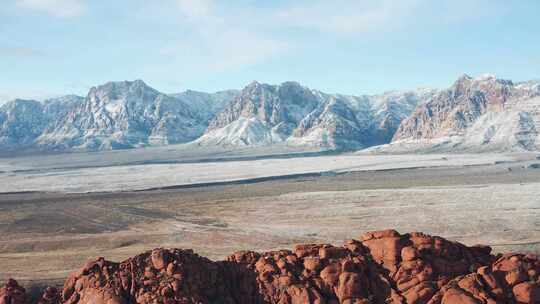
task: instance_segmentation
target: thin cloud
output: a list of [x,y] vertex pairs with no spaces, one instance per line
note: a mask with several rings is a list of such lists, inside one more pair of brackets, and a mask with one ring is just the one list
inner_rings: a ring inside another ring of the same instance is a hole
[[[285,51],[290,47],[287,43],[260,32],[250,24],[251,18],[243,15],[238,17],[238,12],[233,13],[224,7],[220,7],[213,0],[175,0],[181,18],[194,34],[194,38],[187,41],[178,42],[160,49],[161,55],[175,55],[181,58],[190,58],[189,64],[194,64],[212,71],[220,71],[257,64]],[[245,21],[239,23],[239,19]]]
[[207,71],[218,72],[254,65],[259,63],[287,50],[293,48],[286,43],[258,36],[246,31],[234,29],[228,29],[218,32],[207,32],[197,39],[186,42],[179,42],[174,45],[165,47],[159,50],[161,55],[170,56],[174,56],[181,59],[186,58],[190,59],[184,64],[193,68],[202,68]]
[[501,10],[498,4],[485,0],[443,0],[439,1],[419,0],[382,0],[378,1],[366,0],[337,0],[333,1],[315,0],[308,1],[297,1],[292,4],[279,7],[275,13],[274,23],[282,27],[294,28],[334,34],[355,34],[378,33],[396,30],[402,30],[413,24],[458,23],[468,19],[482,16],[499,14]]
[[311,1],[286,7],[280,8],[276,14],[277,23],[286,26],[318,31],[343,34],[362,33],[391,29],[399,25],[410,16],[421,2],[417,0],[389,1],[362,1],[339,0],[331,2],[325,1]]
[[0,54],[3,55],[7,56],[26,57],[38,56],[43,55],[41,51],[30,48],[20,47],[1,47],[0,45]]
[[214,8],[214,4],[212,0],[176,0],[178,7],[183,14],[188,17],[194,19],[199,19],[203,18],[206,19],[212,15],[212,11]]
[[26,9],[37,11],[50,15],[61,18],[67,18],[76,17],[82,15],[86,9],[86,5],[84,0],[16,0],[17,6],[21,8]]

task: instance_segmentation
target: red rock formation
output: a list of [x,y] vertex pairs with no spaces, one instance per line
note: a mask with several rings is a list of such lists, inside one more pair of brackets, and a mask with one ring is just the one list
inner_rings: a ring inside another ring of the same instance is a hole
[[[101,258],[88,263],[81,270],[71,274],[64,284],[61,302],[55,289],[47,289],[39,303],[45,304],[62,303],[82,304],[159,303],[218,303],[231,304],[268,303],[285,304],[308,303],[330,304],[405,303],[413,304],[526,303],[540,303],[540,262],[536,256],[519,254],[492,256],[490,247],[480,246],[470,247],[438,237],[430,236],[420,233],[401,234],[392,230],[367,233],[338,247],[327,244],[312,244],[298,245],[292,250],[284,250],[261,253],[249,251],[237,252],[223,261],[213,262],[188,250],[170,249],[154,249],[120,263],[109,262]],[[28,303],[28,298],[23,288],[11,279],[0,291],[0,304]]]
[[0,304],[25,304],[29,303],[29,298],[26,292],[25,288],[21,287],[18,282],[10,278],[1,289],[0,287]]
[[38,300],[37,304],[57,304],[61,303],[61,297],[60,293],[56,288],[52,287],[47,287],[44,291],[41,298]]
[[540,262],[536,256],[517,254],[506,254],[499,258],[496,262],[489,266],[478,268],[476,272],[456,278],[446,285],[431,299],[430,304],[463,303],[540,303]]

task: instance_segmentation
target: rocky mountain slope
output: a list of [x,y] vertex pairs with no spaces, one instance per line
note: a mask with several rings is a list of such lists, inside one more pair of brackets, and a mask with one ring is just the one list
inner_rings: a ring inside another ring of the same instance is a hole
[[266,145],[281,143],[298,146],[314,146],[335,149],[354,149],[388,142],[394,133],[402,119],[408,116],[417,105],[426,102],[436,91],[427,89],[408,92],[393,92],[371,96],[353,96],[325,93],[304,87],[294,82],[286,82],[280,85],[271,85],[254,82],[242,90],[239,96],[235,99],[211,121],[205,133],[197,142],[203,145],[241,146]]
[[228,90],[211,93],[200,92],[191,90],[188,90],[183,92],[170,95],[189,105],[192,110],[200,115],[203,119],[204,124],[208,125],[209,121],[218,113],[223,110],[228,103],[238,96],[240,92],[237,90]]
[[475,78],[465,75],[457,80],[452,87],[437,94],[428,103],[421,105],[413,112],[411,116],[403,121],[394,135],[390,146],[384,148],[388,150],[473,150],[477,151],[486,150],[538,150],[540,146],[540,140],[538,136],[540,129],[540,82],[533,81],[521,83],[514,83],[508,80],[499,79],[491,75],[486,75]]
[[[179,143],[190,141],[200,136],[206,127],[205,123],[211,110],[201,111],[181,99],[161,93],[150,87],[140,80],[132,81],[110,82],[91,89],[84,101],[67,114],[52,128],[43,133],[37,140],[37,144],[42,147],[61,148],[80,148],[90,150],[99,150]],[[195,102],[200,100],[205,98],[198,98]]]
[[161,93],[139,80],[131,82],[110,82],[91,89],[86,98],[74,95],[69,95],[40,102],[33,100],[15,100],[7,103],[0,107],[0,145],[3,151],[12,151],[20,149],[59,150],[73,149],[94,150],[103,150],[151,145],[160,145],[187,142],[199,137],[207,127],[209,120],[239,93],[234,90],[224,91],[211,94],[189,90],[181,93],[168,95]]
[[26,100],[18,99],[8,102],[0,107],[0,146],[4,151],[9,150],[15,150],[27,147],[35,146],[37,138],[49,129],[58,124],[61,117],[63,117],[75,108],[84,98],[74,95],[68,95],[59,98],[55,98],[46,100],[42,103],[34,100]]
[[197,144],[229,147],[270,145],[279,143],[300,147],[332,149],[354,149],[388,142],[403,119],[419,104],[426,102],[436,91],[427,89],[408,92],[390,92],[380,95],[351,96],[325,93],[304,87],[294,82],[286,82],[280,85],[270,85],[253,82],[241,91],[232,90],[217,92],[212,94],[189,90],[181,93],[168,95],[159,92],[139,80],[134,81],[112,82],[92,88],[86,98],[70,95],[42,102],[17,100],[3,106],[0,111],[0,117],[2,137],[0,144],[12,150],[23,148],[35,148],[43,150],[103,150],[184,143],[196,140]]
[[393,91],[378,95],[366,95],[356,96],[325,93],[305,87],[295,82],[286,82],[279,85],[272,85],[253,82],[240,91],[230,90],[211,94],[189,90],[178,94],[164,94],[150,87],[140,80],[108,83],[92,88],[85,98],[71,95],[45,101],[15,100],[0,107],[0,146],[5,152],[24,148],[46,150],[103,150],[193,142],[195,147],[215,146],[230,148],[261,146],[292,147],[296,149],[349,150],[377,146],[368,150],[381,152],[442,151],[476,152],[481,151],[528,151],[540,149],[540,80],[517,83],[487,75],[474,78],[464,74],[447,90],[420,89],[404,92]]
[[[531,304],[540,303],[540,261],[536,255],[515,253],[492,255],[490,247],[478,245],[470,247],[438,237],[419,233],[400,234],[392,229],[367,233],[340,246],[325,244],[307,244],[295,246],[294,250],[280,250],[262,253],[247,251],[237,252],[223,260],[215,262],[200,256],[190,250],[172,249],[157,249],[143,253],[120,263],[108,261],[103,258],[88,262],[81,270],[73,272],[66,280],[61,292],[54,288],[47,288],[37,303],[44,304],[68,303],[91,304],[148,303],[278,303],[282,304],[305,303],[338,303],[463,304],[484,303]],[[30,297],[16,281],[8,280],[4,287],[0,289],[0,303],[19,304],[31,303]]]

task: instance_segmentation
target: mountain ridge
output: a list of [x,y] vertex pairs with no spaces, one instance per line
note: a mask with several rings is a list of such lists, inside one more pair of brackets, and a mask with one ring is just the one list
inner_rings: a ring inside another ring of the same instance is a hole
[[364,95],[358,96],[338,94],[329,94],[302,86],[296,82],[285,82],[279,85],[271,85],[252,82],[220,113],[211,121],[205,133],[197,142],[202,145],[225,145],[232,146],[263,145],[279,143],[296,146],[316,146],[333,149],[353,149],[386,142],[400,122],[416,105],[425,101],[437,90],[412,91],[387,93],[380,95]]
[[210,93],[188,90],[179,93],[165,94],[149,86],[142,80],[109,82],[91,88],[86,96],[68,95],[41,101],[16,99],[0,106],[0,147],[6,150],[34,149],[44,151],[95,151],[189,143],[194,143],[197,147],[220,146],[229,149],[257,146],[283,145],[298,148],[306,147],[324,150],[353,150],[366,149],[372,152],[401,152],[428,151],[540,150],[540,113],[540,80],[514,82],[486,74],[475,77],[463,74],[446,90],[423,88],[406,91],[387,91],[381,94],[363,95],[330,94],[306,87],[295,81],[289,81],[274,85],[253,81],[241,90],[226,90]]
[[463,74],[449,89],[441,91],[429,102],[417,108],[408,118],[403,120],[400,126],[394,135],[390,144],[385,147],[373,148],[379,151],[395,152],[420,151],[480,151],[489,150],[512,151],[527,151],[540,149],[540,140],[538,136],[540,129],[540,82],[536,81],[519,82],[515,83],[511,81],[498,78],[492,75],[484,75],[474,78]]
[[[41,101],[31,101],[36,107],[34,116],[27,123],[35,122],[40,132],[34,132],[25,138],[21,136],[12,136],[4,141],[6,149],[15,150],[23,148],[52,151],[84,150],[88,151],[107,150],[182,143],[194,141],[199,145],[248,146],[281,143],[299,146],[319,146],[334,149],[346,146],[350,148],[359,146],[357,141],[347,144],[338,144],[349,140],[336,137],[347,135],[347,131],[339,132],[339,128],[358,129],[357,113],[371,97],[367,95],[359,96],[336,94],[328,94],[302,86],[298,82],[288,81],[278,85],[265,84],[253,81],[242,90],[227,90],[210,93],[188,90],[179,93],[165,94],[149,86],[142,80],[128,81],[111,81],[91,88],[86,96],[68,95]],[[211,131],[229,126],[221,132],[226,140],[203,141],[205,135]],[[331,124],[332,136],[330,144],[317,135],[324,127],[324,123]],[[22,124],[0,125],[6,134],[16,134],[12,129],[29,128]],[[371,96],[375,99],[384,96],[401,96],[406,93],[394,92]],[[383,101],[378,101],[379,109],[384,112],[393,107]],[[388,121],[403,118],[403,113],[388,115]],[[247,138],[235,139],[235,132],[252,134]],[[315,118],[317,112],[323,116]]]

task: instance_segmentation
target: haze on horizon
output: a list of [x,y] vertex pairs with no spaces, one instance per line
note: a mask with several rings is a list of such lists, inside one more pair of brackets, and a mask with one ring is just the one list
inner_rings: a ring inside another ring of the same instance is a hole
[[444,1],[410,0],[394,1],[314,0],[265,2],[250,0],[223,1],[215,0],[106,1],[102,0],[4,0],[0,6],[0,67],[4,72],[0,78],[0,102],[17,97],[38,99],[71,93],[85,95],[90,87],[109,81],[141,79],[161,91],[173,93],[189,89],[212,91],[242,87],[253,80],[272,83],[294,80],[310,87],[332,93],[361,94],[377,93],[388,90],[421,87],[446,87],[462,73],[474,75],[489,73],[518,81],[538,78],[538,68],[540,64],[540,36],[536,15],[540,8],[538,1],[501,1],[471,0]]

